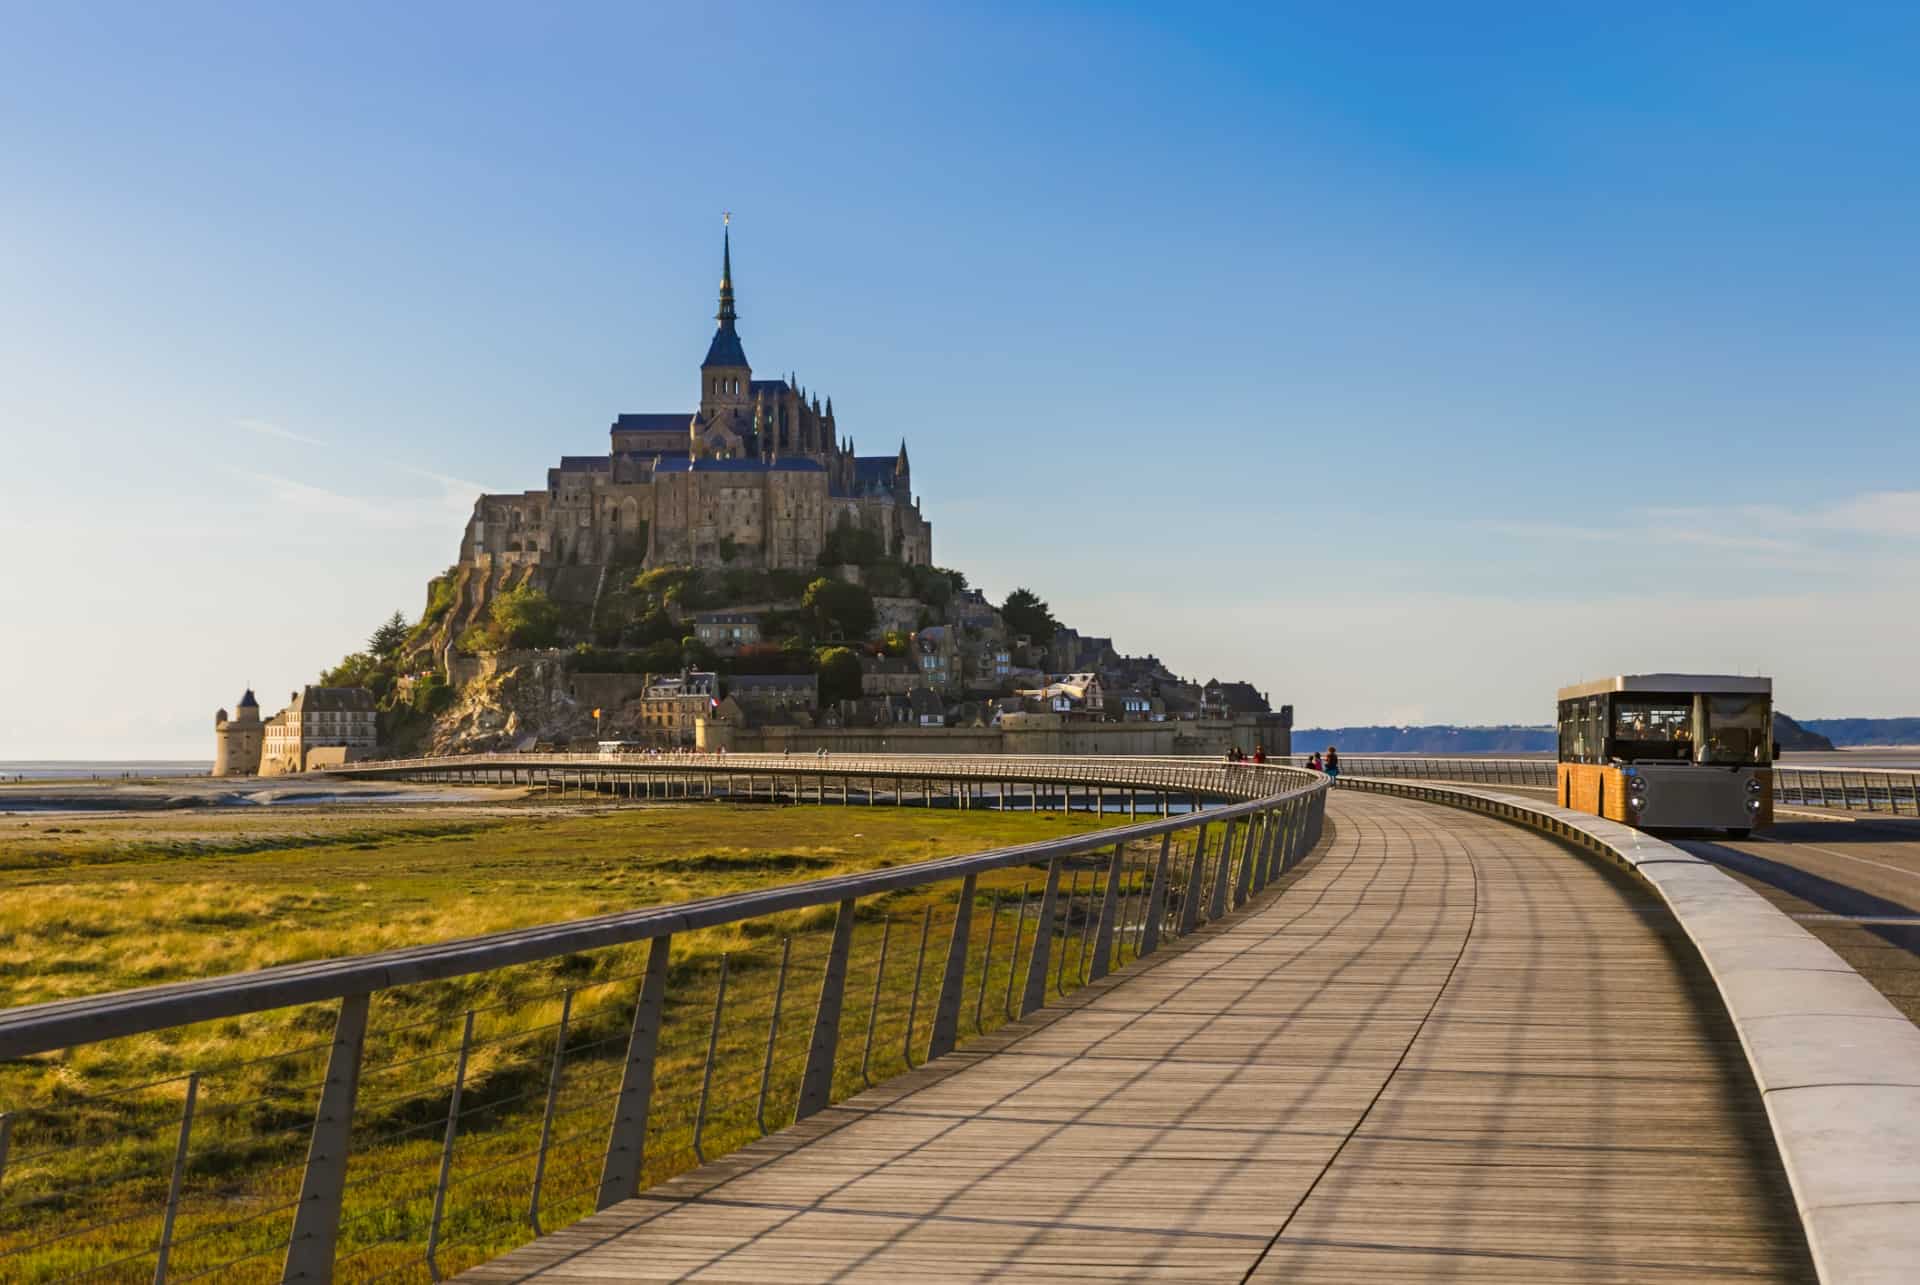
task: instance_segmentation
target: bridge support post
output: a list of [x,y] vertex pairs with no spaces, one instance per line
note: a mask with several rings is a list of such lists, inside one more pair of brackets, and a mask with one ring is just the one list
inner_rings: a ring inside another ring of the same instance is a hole
[[851,939],[856,917],[855,900],[847,899],[839,903],[818,1002],[796,1113],[796,1123],[829,1106],[843,1008]]
[[965,986],[970,937],[976,890],[976,875],[970,873],[964,877],[958,900],[941,989],[939,993],[927,1054],[929,1060],[952,1051],[956,1044],[959,1016]]
[[1229,891],[1237,821],[1228,820],[1216,866],[1209,910],[1209,920],[1218,920],[1224,917],[1229,907]]
[[621,1086],[616,1102],[596,1204],[598,1211],[638,1194],[664,1001],[671,937],[664,935],[650,939],[648,958],[637,1004]]
[[1044,1005],[1047,985],[1047,974],[1063,859],[1056,857],[1049,862],[1046,879],[1038,910],[1034,943],[1030,958],[1020,1012],[1022,1018]]
[[1198,831],[1182,904],[1179,932],[1182,936],[1192,933],[1198,925],[1206,851],[1207,826],[1202,824]]
[[335,1245],[341,1216],[352,1125],[371,995],[359,994],[343,999],[329,1057],[283,1272],[283,1281],[324,1283],[332,1280]]
[[1095,981],[1109,974],[1121,878],[1124,868],[1124,844],[1116,844],[1111,858],[1095,936],[1094,951],[1090,967],[1090,979]]
[[1143,958],[1157,950],[1161,921],[1164,914],[1165,898],[1169,866],[1170,834],[1164,834],[1151,880],[1146,906],[1145,920],[1137,954]]

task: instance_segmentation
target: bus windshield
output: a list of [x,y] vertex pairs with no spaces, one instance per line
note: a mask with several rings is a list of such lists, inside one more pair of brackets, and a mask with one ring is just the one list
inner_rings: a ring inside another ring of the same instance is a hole
[[1705,708],[1705,730],[1700,762],[1720,764],[1766,764],[1772,760],[1768,739],[1768,700],[1761,696],[1737,695],[1710,695],[1702,698]]
[[1643,697],[1621,696],[1614,699],[1613,756],[1629,760],[1665,760],[1688,761],[1693,758],[1693,703],[1690,697],[1659,695]]

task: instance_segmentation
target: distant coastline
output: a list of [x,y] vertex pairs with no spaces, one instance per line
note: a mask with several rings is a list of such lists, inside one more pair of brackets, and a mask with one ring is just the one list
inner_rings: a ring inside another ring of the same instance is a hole
[[170,778],[207,776],[213,766],[210,759],[170,760],[166,759],[100,760],[72,759],[37,759],[33,760],[0,760],[0,780],[57,781],[139,778]]

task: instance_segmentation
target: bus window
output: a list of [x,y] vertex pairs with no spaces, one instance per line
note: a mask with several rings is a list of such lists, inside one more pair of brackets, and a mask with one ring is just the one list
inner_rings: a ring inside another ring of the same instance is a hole
[[1613,757],[1629,760],[1691,760],[1693,756],[1693,702],[1689,697],[1621,695],[1615,698],[1611,734]]
[[1722,764],[1765,764],[1772,761],[1768,742],[1768,699],[1762,696],[1738,695],[1709,695],[1704,697],[1705,726],[1701,762]]

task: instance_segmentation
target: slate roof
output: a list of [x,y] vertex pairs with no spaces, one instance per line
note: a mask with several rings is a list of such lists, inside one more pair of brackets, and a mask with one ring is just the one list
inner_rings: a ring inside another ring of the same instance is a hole
[[610,457],[605,456],[562,456],[558,471],[564,473],[580,473],[605,472],[609,470],[611,465]]
[[703,369],[711,367],[743,367],[749,365],[737,332],[729,325],[723,325],[716,332],[702,365]]
[[897,457],[856,457],[854,474],[857,489],[877,488],[891,490],[896,474]]
[[623,413],[618,416],[610,431],[669,431],[682,432],[686,431],[692,417],[692,412],[667,412],[663,413]]
[[657,473],[712,472],[750,473],[759,472],[825,472],[824,466],[817,461],[803,458],[783,458],[770,462],[753,459],[720,459],[706,458],[694,460],[686,456],[663,456],[654,468]]
[[293,701],[291,708],[302,712],[331,711],[374,712],[375,699],[371,691],[363,687],[336,687],[306,686]]
[[236,706],[236,710],[244,709],[249,707],[258,708],[258,702],[252,689],[248,688]]

